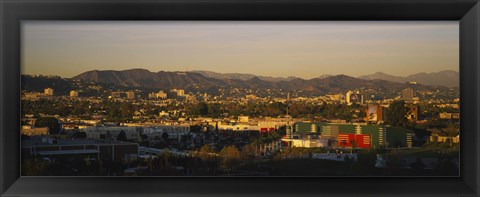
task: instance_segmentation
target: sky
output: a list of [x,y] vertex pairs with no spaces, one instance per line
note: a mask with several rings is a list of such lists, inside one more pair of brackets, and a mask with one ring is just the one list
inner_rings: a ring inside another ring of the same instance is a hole
[[380,72],[400,76],[405,76],[421,72],[431,73],[446,70],[459,71],[459,21],[413,21],[409,22],[385,21],[381,22],[335,21],[315,21],[309,22],[287,21],[140,21],[24,21],[22,25],[22,41],[21,70],[22,74],[56,75],[64,77],[72,77],[90,70],[123,70],[137,68],[144,68],[153,72],[164,71],[185,71],[200,70],[224,73],[246,73],[264,76],[283,77],[294,76],[308,79],[327,74],[343,74],[355,77]]

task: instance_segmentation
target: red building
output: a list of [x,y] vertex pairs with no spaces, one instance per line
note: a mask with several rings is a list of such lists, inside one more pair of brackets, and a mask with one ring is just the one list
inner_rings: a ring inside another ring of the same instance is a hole
[[355,144],[354,148],[370,148],[371,146],[371,136],[366,134],[340,134],[339,132],[337,140],[338,144],[338,147],[352,147],[352,144]]
[[260,128],[260,132],[270,132],[275,130],[275,128]]

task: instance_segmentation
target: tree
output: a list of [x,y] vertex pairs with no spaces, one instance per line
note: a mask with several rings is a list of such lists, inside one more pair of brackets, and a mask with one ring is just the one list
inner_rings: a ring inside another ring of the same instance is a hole
[[118,134],[117,139],[117,141],[126,141],[127,139],[126,134],[123,130]]
[[21,173],[25,176],[39,176],[46,175],[46,171],[48,166],[48,162],[37,157],[33,158],[25,159],[22,163],[21,167],[22,169]]
[[162,135],[162,139],[165,141],[167,141],[169,136],[167,132],[163,132]]
[[385,115],[386,122],[395,127],[401,127],[405,128],[408,127],[408,121],[407,116],[408,110],[406,106],[405,105],[405,101],[401,100],[397,101],[395,101],[391,103],[389,107],[386,111]]
[[402,157],[399,152],[395,151],[397,150],[392,150],[391,152],[387,154],[386,161],[386,165],[388,169],[388,170],[391,174],[395,174],[404,167],[404,165],[402,161]]
[[87,137],[86,132],[84,132],[76,131],[72,136],[72,138],[86,138]]
[[426,165],[424,164],[423,163],[420,158],[418,155],[416,161],[411,164],[411,168],[417,173],[421,171],[425,168]]
[[211,158],[211,154],[216,152],[214,150],[210,145],[208,145],[206,144],[202,146],[199,152],[199,157],[204,160],[209,160]]
[[241,158],[240,155],[240,151],[236,147],[232,145],[233,146],[227,146],[222,149],[220,153],[220,156],[222,160],[222,166],[227,169],[232,169],[236,167]]
[[41,117],[37,119],[36,120],[34,124],[35,127],[48,127],[49,129],[49,134],[59,134],[61,131],[61,127],[59,122],[57,118],[53,117]]
[[244,161],[246,163],[252,163],[254,160],[256,156],[256,149],[257,149],[255,144],[251,143],[252,144],[248,144],[242,147],[241,156],[242,161]]
[[204,116],[208,114],[208,104],[204,102],[201,102],[199,103],[195,106],[194,107],[192,111],[193,114],[195,115],[199,115]]

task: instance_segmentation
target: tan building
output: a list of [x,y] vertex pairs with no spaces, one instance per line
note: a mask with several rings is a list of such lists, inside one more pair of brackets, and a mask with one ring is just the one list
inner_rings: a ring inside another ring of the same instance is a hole
[[79,95],[80,94],[76,91],[72,91],[74,90],[70,91],[70,97],[78,97]]
[[162,99],[166,99],[167,98],[167,94],[163,91],[159,91],[156,95],[156,97]]
[[156,93],[149,93],[148,96],[149,99],[153,99],[157,98]]
[[49,128],[47,127],[41,127],[39,128],[27,128],[21,129],[21,134],[24,135],[28,136],[43,135],[48,135],[49,133]]
[[48,88],[44,89],[44,94],[49,96],[53,96],[54,92],[55,91],[51,88]]
[[127,92],[127,99],[131,99],[131,100],[135,99],[135,92],[131,91],[129,92]]
[[449,142],[456,144],[460,142],[460,137],[459,135],[453,136],[449,136],[445,133],[441,131],[438,131],[434,132],[430,135],[429,140],[431,142],[437,142],[442,143]]
[[249,122],[249,116],[239,116],[238,118],[238,122],[247,123]]
[[458,119],[460,118],[460,114],[458,113],[440,113],[439,116],[440,119]]
[[185,91],[181,89],[177,91],[177,96],[181,97],[185,96]]

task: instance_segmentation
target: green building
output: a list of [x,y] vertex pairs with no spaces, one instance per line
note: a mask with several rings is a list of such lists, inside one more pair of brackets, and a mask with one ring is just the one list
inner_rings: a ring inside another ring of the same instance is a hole
[[297,133],[317,133],[319,132],[319,128],[316,124],[308,122],[296,122],[294,125],[294,132]]
[[412,130],[402,128],[392,127],[388,127],[376,125],[345,124],[338,124],[316,123],[318,130],[322,137],[331,138],[338,138],[338,133],[347,134],[366,134],[370,135],[372,148],[382,147],[386,146],[390,148],[407,147],[412,147],[412,138],[414,134]]

